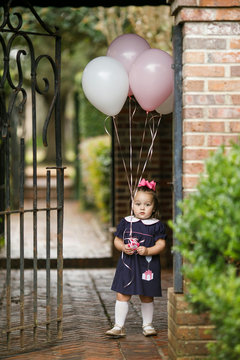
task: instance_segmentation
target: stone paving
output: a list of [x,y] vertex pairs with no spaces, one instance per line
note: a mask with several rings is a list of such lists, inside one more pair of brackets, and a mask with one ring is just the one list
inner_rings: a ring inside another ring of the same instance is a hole
[[[102,258],[111,256],[111,245],[107,233],[102,230],[98,222],[91,212],[81,211],[78,201],[65,199],[64,204],[64,222],[63,235],[64,239],[63,246],[63,254],[64,258]],[[46,213],[40,211],[38,214],[38,222],[37,226],[38,232],[38,258],[41,259],[46,257]],[[32,213],[26,213],[24,221],[25,245],[24,252],[25,258],[32,258],[33,254],[33,238]],[[19,236],[20,231],[19,226],[19,215],[14,213],[11,217],[11,240],[12,244],[11,251],[11,257],[14,259],[19,258],[20,251]],[[51,211],[51,258],[57,258],[57,226],[56,211]],[[25,201],[25,209],[32,209],[32,201]],[[6,249],[2,249],[0,252],[0,258],[5,257]],[[38,208],[44,208],[45,206],[44,202],[38,201]]]
[[[0,359],[17,359],[21,360],[44,359],[48,360],[59,359],[95,360],[99,359],[126,360],[156,360],[167,360],[167,288],[172,286],[172,270],[164,270],[162,274],[163,298],[155,298],[155,306],[154,325],[158,332],[157,336],[147,338],[142,335],[140,305],[139,297],[132,297],[126,325],[127,337],[122,339],[109,339],[104,332],[114,324],[115,293],[110,288],[115,269],[111,268],[91,269],[65,269],[63,273],[63,340],[57,340],[56,331],[56,321],[50,325],[51,335],[51,341],[47,340],[45,325],[40,324],[46,320],[46,270],[38,270],[38,318],[39,326],[35,345],[34,345],[31,325],[33,321],[33,271],[26,269],[24,273],[25,305],[25,323],[30,325],[24,334],[24,347],[21,349],[19,330],[13,332],[11,336],[11,350],[7,351],[6,344],[6,291],[5,286],[6,270],[0,270]],[[80,213],[77,201],[66,200],[64,216],[64,258],[101,258],[111,256],[111,244],[100,228],[94,217],[89,213]],[[11,271],[11,319],[13,328],[19,326],[20,300],[20,272],[16,269]],[[38,258],[45,257],[45,219],[39,215],[38,220]],[[56,269],[51,269],[51,315],[52,319],[56,318],[57,296],[56,280],[57,274]],[[19,258],[18,235],[18,216],[12,217],[12,258]],[[25,257],[32,257],[32,224],[25,219]],[[51,237],[51,258],[56,256],[56,236],[54,218],[52,216]],[[5,255],[3,250],[0,257]]]
[[[44,326],[38,330],[38,342],[35,351],[32,351],[32,332],[26,330],[24,354],[19,345],[18,334],[13,334],[12,349],[7,357],[7,351],[4,347],[4,337],[0,337],[0,359],[17,359],[21,360],[44,359],[63,359],[94,360],[98,359],[127,360],[156,360],[167,360],[167,288],[172,285],[172,271],[164,270],[162,275],[163,297],[155,299],[154,325],[158,332],[157,336],[147,338],[142,335],[140,303],[139,298],[134,295],[131,300],[129,312],[126,323],[127,338],[117,339],[112,339],[105,336],[105,331],[113,325],[114,319],[115,293],[110,290],[111,283],[115,269],[85,269],[71,270],[64,270],[64,300],[63,340],[56,340],[56,323],[52,328],[52,341],[47,343],[45,330]],[[40,321],[45,315],[45,270],[39,270],[38,275],[38,315]],[[19,315],[18,289],[19,277],[19,272],[15,269],[12,274],[12,286],[13,290],[12,305],[12,321],[17,323]],[[31,303],[32,270],[25,270],[25,290],[29,298],[26,304],[26,318],[30,317]],[[51,277],[52,284],[51,289],[53,313],[56,307],[56,270],[51,270]],[[1,320],[4,315],[4,298],[1,307]],[[4,276],[2,270],[0,276]]]

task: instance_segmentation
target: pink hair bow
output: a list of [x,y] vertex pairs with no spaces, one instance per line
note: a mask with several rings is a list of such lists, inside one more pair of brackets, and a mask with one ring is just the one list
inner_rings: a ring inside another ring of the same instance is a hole
[[145,186],[154,191],[155,191],[156,187],[156,182],[152,181],[150,182],[146,180],[143,178],[139,183],[138,187],[140,187]]

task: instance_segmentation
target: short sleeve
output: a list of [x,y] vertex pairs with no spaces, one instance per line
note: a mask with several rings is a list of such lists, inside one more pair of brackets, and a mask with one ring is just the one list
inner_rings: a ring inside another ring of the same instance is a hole
[[119,224],[118,223],[117,229],[114,235],[122,239],[123,239],[123,234],[126,228],[126,221],[123,217],[123,220],[122,218]]
[[166,233],[165,225],[160,221],[155,224],[155,230],[154,241],[157,241],[159,239],[163,239],[165,240],[167,236]]

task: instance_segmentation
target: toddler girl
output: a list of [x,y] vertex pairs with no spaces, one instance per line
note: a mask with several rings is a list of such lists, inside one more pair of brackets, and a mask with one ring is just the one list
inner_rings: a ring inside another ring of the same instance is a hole
[[161,221],[152,216],[158,211],[158,202],[155,190],[157,184],[153,181],[149,182],[144,179],[142,179],[138,186],[132,205],[133,214],[122,219],[117,228],[115,235],[114,244],[117,249],[122,252],[118,262],[111,289],[117,292],[116,296],[115,313],[115,323],[114,327],[106,332],[106,335],[122,337],[125,336],[124,324],[128,311],[128,302],[132,295],[139,295],[141,302],[141,308],[143,323],[143,333],[145,336],[156,335],[156,331],[152,325],[154,305],[153,301],[155,296],[161,296],[160,253],[165,247],[165,228]]

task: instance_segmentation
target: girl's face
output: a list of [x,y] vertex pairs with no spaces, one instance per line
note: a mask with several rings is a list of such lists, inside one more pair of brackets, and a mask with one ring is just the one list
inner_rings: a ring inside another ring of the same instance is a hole
[[135,217],[136,217],[143,220],[146,219],[150,218],[154,209],[154,202],[153,195],[150,193],[145,192],[141,191],[138,191],[135,196],[133,202],[133,210]]

